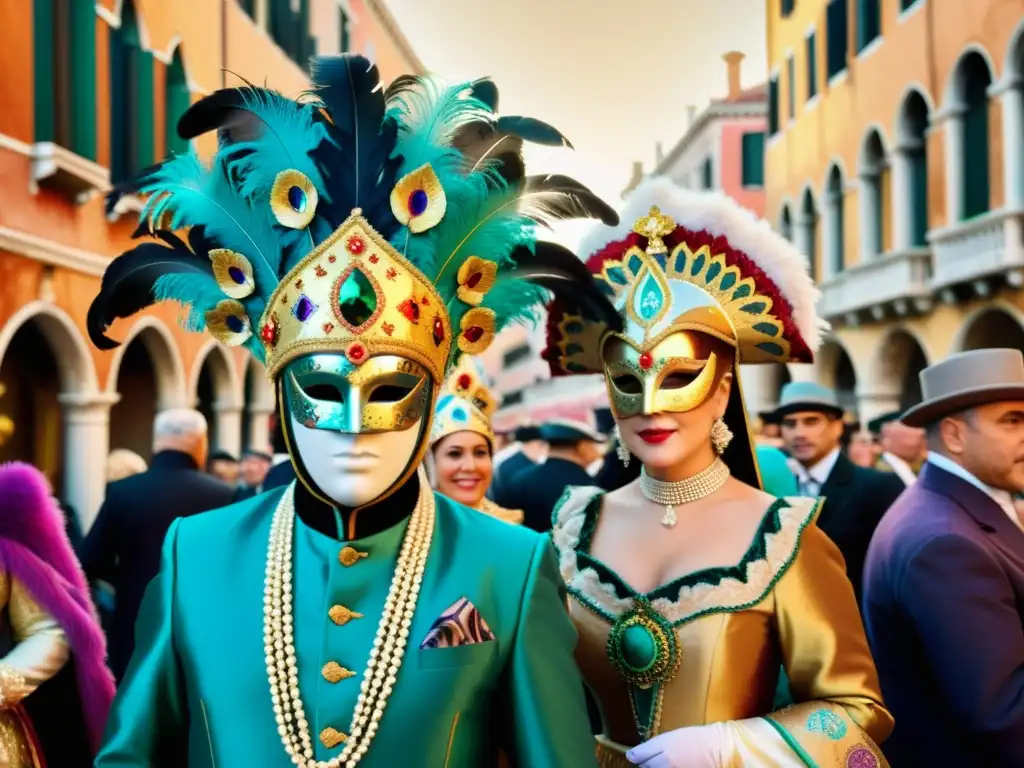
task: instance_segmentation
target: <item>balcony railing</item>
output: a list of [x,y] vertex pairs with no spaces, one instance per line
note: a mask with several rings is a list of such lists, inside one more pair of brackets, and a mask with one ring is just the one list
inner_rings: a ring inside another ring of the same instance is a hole
[[[1024,239],[1022,233],[1024,214],[1017,212],[995,211],[928,233],[934,252],[934,264],[932,282],[933,290],[949,287],[959,283],[969,283],[997,275],[1024,269]],[[1011,282],[1019,282],[1019,274],[1010,276]]]
[[931,251],[927,248],[916,248],[886,254],[851,268],[821,284],[822,297],[819,306],[820,313],[827,318],[847,317],[869,309],[880,320],[887,306],[891,304],[898,314],[926,310],[931,296],[929,281],[931,266]]

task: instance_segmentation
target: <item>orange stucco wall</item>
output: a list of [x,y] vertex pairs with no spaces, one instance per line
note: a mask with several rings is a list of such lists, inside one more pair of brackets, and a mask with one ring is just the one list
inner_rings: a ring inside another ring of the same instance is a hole
[[[958,60],[969,46],[983,50],[992,68],[993,82],[1002,77],[1009,41],[1024,11],[1021,2],[1001,0],[921,0],[908,12],[900,15],[899,0],[882,0],[882,40],[868,47],[862,55],[850,57],[846,74],[830,86],[826,81],[825,0],[801,0],[787,19],[780,18],[780,0],[768,0],[767,35],[769,70],[780,72],[779,97],[782,132],[769,141],[766,157],[767,218],[776,222],[785,202],[796,203],[809,184],[820,207],[827,170],[836,161],[843,171],[848,190],[845,199],[846,266],[852,266],[858,257],[857,196],[849,184],[856,176],[861,145],[870,128],[878,127],[887,150],[893,146],[900,106],[909,87],[920,89],[933,110],[943,106],[944,94]],[[927,141],[930,227],[939,227],[947,223],[943,131],[931,131]],[[1003,204],[1002,131],[1000,104],[990,101],[990,208]],[[813,24],[817,34],[818,98],[806,103],[805,34]],[[789,84],[785,75],[785,60],[792,50],[796,60],[796,118],[787,125],[785,118]],[[853,8],[851,1],[850,50],[855,50]],[[891,222],[884,223],[883,244],[890,242]],[[817,247],[820,261],[824,249]]]
[[742,205],[753,211],[759,216],[765,216],[765,191],[763,187],[744,187],[742,183],[742,136],[747,133],[766,131],[767,121],[763,118],[745,118],[723,121],[720,156],[721,168],[721,183],[723,191]]

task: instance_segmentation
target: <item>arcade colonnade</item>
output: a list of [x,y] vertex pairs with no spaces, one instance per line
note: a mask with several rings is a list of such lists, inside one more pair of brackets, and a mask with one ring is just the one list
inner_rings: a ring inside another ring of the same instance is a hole
[[[0,449],[0,460],[21,460],[33,463],[47,474],[61,499],[75,509],[84,528],[90,526],[105,492],[105,462],[111,449],[129,448],[148,460],[151,456],[153,419],[159,410],[193,406],[203,412],[209,424],[211,450],[219,448],[237,455],[245,448],[270,449],[270,417],[274,410],[273,392],[262,366],[210,339],[186,366],[172,333],[160,318],[143,316],[130,327],[121,346],[110,353],[96,353],[69,314],[51,302],[35,301],[21,308],[0,329],[0,379],[7,390],[0,399],[0,412],[14,419],[15,433]],[[112,354],[108,375],[102,381],[93,358],[97,354]]]

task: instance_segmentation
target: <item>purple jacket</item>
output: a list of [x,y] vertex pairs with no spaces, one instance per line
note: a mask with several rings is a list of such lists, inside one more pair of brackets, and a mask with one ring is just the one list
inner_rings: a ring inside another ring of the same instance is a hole
[[879,673],[885,702],[895,719],[895,731],[883,748],[894,768],[961,766],[1024,766],[1024,534],[989,495],[958,476],[927,463],[918,480],[905,491],[881,521],[870,544],[865,569],[863,607],[867,633]]

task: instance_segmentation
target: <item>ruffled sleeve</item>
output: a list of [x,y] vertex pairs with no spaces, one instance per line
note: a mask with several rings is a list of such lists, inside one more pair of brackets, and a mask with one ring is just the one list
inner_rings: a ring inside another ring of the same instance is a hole
[[60,671],[70,658],[70,648],[66,636],[59,623],[36,602],[18,579],[12,578],[10,582],[10,593],[8,611],[16,645],[0,662],[0,706],[9,706],[19,702]]

